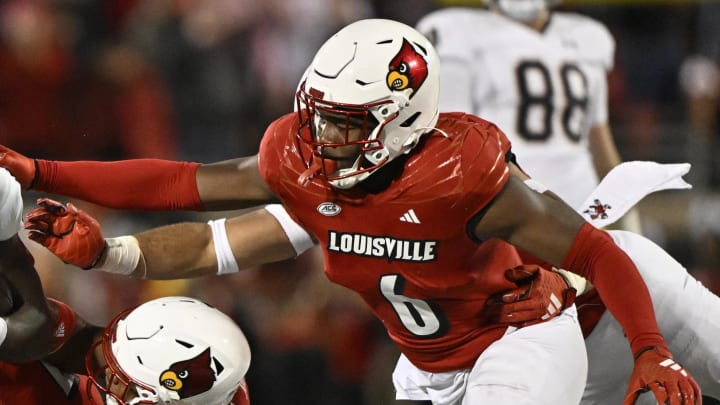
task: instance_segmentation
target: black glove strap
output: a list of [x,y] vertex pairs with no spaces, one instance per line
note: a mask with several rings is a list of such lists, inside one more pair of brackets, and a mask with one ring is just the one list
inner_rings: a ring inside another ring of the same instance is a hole
[[95,267],[103,256],[104,256],[108,248],[108,245],[106,240],[103,245],[103,247],[100,254],[95,260],[89,267],[83,268],[83,270],[89,270]]
[[28,185],[28,190],[30,190],[34,188],[34,187],[37,183],[40,177],[40,172],[39,163],[37,159],[33,159],[35,170],[34,176],[29,186]]
[[651,350],[654,350],[658,347],[656,346],[647,346],[642,348],[638,351],[638,352],[634,354],[634,359],[636,360],[644,353]]

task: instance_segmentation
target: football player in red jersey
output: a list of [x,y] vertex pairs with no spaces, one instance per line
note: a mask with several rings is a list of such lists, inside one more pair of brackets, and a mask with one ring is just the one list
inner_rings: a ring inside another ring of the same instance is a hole
[[35,215],[33,239],[49,247],[66,261],[84,267],[150,278],[176,278],[212,273],[226,274],[260,263],[291,258],[309,244],[308,238],[297,236],[306,231],[323,249],[327,277],[361,295],[403,353],[393,378],[399,399],[425,398],[436,404],[468,403],[579,403],[587,369],[584,345],[573,305],[555,316],[540,317],[531,325],[517,329],[485,318],[484,305],[491,296],[516,286],[505,272],[523,264],[512,244],[544,260],[589,279],[626,332],[635,361],[625,404],[632,404],[640,390],[651,390],[660,403],[692,404],[701,402],[699,388],[689,373],[676,365],[657,326],[649,294],[633,263],[606,232],[594,228],[562,202],[539,193],[527,184],[515,163],[508,140],[499,128],[477,117],[460,113],[438,114],[439,60],[431,43],[411,27],[392,21],[375,19],[351,23],[328,40],[317,53],[297,94],[296,111],[274,121],[267,130],[257,156],[210,164],[148,160],[112,162],[60,162],[30,159],[3,147],[0,165],[9,168],[25,187],[71,196],[116,208],[151,209],[237,209],[280,199],[300,228],[272,206],[223,221],[206,224],[181,224],[126,237],[108,239],[107,250],[65,249],[62,238],[53,237],[55,220]]
[[5,169],[0,170],[0,298],[0,405],[152,404],[157,403],[188,404],[249,405],[248,391],[244,379],[250,360],[250,350],[243,334],[231,318],[202,302],[188,297],[166,297],[150,301],[121,313],[105,328],[87,323],[64,303],[45,297],[40,280],[33,266],[33,260],[17,235],[22,209],[19,185]]

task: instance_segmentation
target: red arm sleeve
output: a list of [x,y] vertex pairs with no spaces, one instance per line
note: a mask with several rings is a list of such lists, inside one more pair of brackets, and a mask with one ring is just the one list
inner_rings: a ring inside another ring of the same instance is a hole
[[562,267],[585,277],[593,283],[606,306],[622,326],[629,341],[633,353],[646,346],[657,345],[667,347],[657,325],[650,295],[644,282],[630,258],[617,246],[609,235],[586,222],[576,237],[573,245],[564,262]]
[[37,160],[38,180],[33,189],[68,196],[111,208],[154,211],[169,210],[205,210],[198,194],[195,175],[200,163],[183,162],[154,159],[135,159],[111,162],[87,161],[68,162]]

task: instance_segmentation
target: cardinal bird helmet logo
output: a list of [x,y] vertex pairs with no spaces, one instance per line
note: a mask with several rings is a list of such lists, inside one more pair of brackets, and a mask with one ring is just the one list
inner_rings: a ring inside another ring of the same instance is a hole
[[160,383],[169,390],[176,391],[179,395],[181,399],[196,395],[209,390],[213,385],[216,379],[215,373],[211,367],[211,359],[210,350],[209,348],[194,358],[174,363],[168,369],[161,373],[160,379]]
[[403,43],[400,50],[389,63],[389,71],[386,77],[387,86],[394,91],[402,91],[407,89],[411,89],[410,98],[418,90],[428,76],[427,62],[420,53],[417,52],[407,39],[403,38]]

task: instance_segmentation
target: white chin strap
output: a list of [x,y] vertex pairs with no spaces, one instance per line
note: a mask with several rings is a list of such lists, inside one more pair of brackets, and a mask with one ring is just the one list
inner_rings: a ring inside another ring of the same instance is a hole
[[547,0],[496,0],[496,6],[499,11],[505,15],[515,20],[520,21],[525,23],[533,21],[539,17],[541,13],[548,9],[548,5]]
[[[328,181],[332,186],[339,189],[349,189],[355,186],[359,183],[367,178],[370,174],[370,172],[365,172],[356,175]],[[335,173],[341,177],[344,173],[356,171],[356,168],[349,168],[347,169],[342,169]]]
[[[141,403],[148,403],[147,401],[153,401],[150,403],[157,404],[165,404],[173,402],[179,400],[179,396],[175,395],[165,395],[164,398],[160,398],[161,396],[156,395],[150,391],[143,389],[139,386],[135,386],[136,394],[135,398],[125,402],[126,405],[136,405],[144,401],[146,402]],[[119,405],[119,402],[115,398],[110,395],[106,395],[106,405]]]

